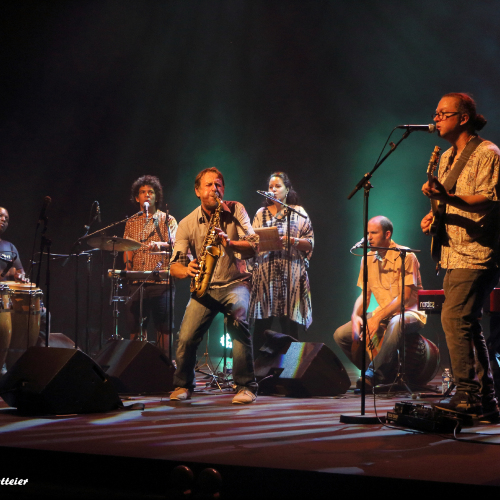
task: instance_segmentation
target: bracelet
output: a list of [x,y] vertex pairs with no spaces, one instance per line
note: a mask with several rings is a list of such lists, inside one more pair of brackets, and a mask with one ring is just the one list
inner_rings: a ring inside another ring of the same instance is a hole
[[293,246],[296,247],[298,247],[299,243],[299,239],[298,238],[294,238]]

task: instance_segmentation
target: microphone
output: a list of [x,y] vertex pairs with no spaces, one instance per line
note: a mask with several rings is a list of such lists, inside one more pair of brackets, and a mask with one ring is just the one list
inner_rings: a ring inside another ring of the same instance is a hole
[[350,252],[351,252],[356,249],[362,247],[364,243],[364,238],[363,238],[353,246],[350,250]]
[[98,201],[95,202],[96,206],[96,214],[98,222],[101,223],[101,215],[100,206]]
[[48,207],[51,202],[52,201],[50,196],[46,196],[44,199],[44,201],[41,210],[38,222],[40,223],[42,221],[46,221],[46,217],[45,213]]
[[272,192],[266,191],[257,190],[257,193],[264,196],[269,197],[275,198],[274,194]]
[[426,125],[399,125],[395,128],[402,129],[406,129],[409,131],[424,131],[430,133],[434,133],[436,129],[436,125],[434,124],[430,124]]
[[145,201],[147,202],[144,202],[143,207],[146,214],[146,219],[148,219],[148,212],[149,206],[149,202]]

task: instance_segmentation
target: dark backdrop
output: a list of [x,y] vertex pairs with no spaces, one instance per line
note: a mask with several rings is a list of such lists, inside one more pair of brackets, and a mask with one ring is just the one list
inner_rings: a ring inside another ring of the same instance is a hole
[[[104,226],[135,212],[128,199],[132,180],[146,173],[160,176],[171,213],[179,220],[198,204],[192,188],[196,172],[214,164],[226,175],[226,198],[243,201],[251,217],[261,204],[255,189],[266,189],[266,177],[278,168],[289,174],[314,224],[316,244],[310,270],[314,319],[308,339],[333,345],[332,335],[336,327],[348,320],[358,291],[355,285],[360,262],[348,250],[362,235],[362,192],[348,202],[347,196],[364,173],[370,171],[393,127],[403,123],[428,123],[441,95],[451,91],[470,91],[490,123],[482,135],[499,143],[499,10],[496,2],[406,0],[268,1],[253,0],[21,2],[1,5],[1,173],[0,204],[10,211],[11,225],[4,237],[17,245],[28,269],[38,215],[45,195],[50,197],[48,237],[52,240],[52,252],[64,254],[84,231],[93,200],[101,202]],[[412,134],[374,175],[369,215],[385,214],[395,222],[395,241],[422,250],[420,259],[424,288],[442,288],[428,256],[429,240],[420,233],[419,221],[429,207],[420,191],[433,145],[447,146],[439,137],[419,132]],[[62,266],[60,260],[52,262],[52,330],[75,336],[75,262]],[[101,258],[97,252],[92,261],[89,322],[92,350],[96,350],[100,303],[99,281]],[[85,333],[86,265],[80,263],[80,339]],[[188,297],[187,283],[181,283],[177,293],[176,330]],[[105,338],[110,336],[112,322],[106,277]],[[102,265],[107,271],[113,264],[107,251]],[[397,141],[403,132],[397,131],[391,140]],[[123,225],[112,233],[123,235]]]

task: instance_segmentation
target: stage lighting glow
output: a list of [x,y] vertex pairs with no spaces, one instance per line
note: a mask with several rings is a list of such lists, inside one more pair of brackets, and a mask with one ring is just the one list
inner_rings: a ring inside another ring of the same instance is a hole
[[[226,347],[230,349],[233,347],[231,339],[228,333],[226,333]],[[220,341],[221,345],[224,346],[224,335],[222,335]]]

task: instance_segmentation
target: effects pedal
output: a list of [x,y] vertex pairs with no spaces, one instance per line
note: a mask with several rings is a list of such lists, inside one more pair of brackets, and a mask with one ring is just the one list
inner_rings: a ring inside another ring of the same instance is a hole
[[387,413],[387,421],[399,425],[427,432],[451,433],[454,432],[459,433],[464,422],[451,413],[442,410],[438,410],[421,404],[414,404],[410,402],[396,403],[393,411]]

